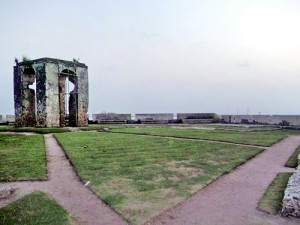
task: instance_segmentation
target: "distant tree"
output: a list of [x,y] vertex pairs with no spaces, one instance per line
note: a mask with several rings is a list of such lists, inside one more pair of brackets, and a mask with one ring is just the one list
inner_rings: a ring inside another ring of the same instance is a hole
[[22,57],[23,62],[30,61],[30,58],[24,55]]

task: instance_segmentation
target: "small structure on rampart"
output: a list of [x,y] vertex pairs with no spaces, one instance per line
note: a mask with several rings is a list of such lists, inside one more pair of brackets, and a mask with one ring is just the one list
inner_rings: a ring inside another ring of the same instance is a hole
[[14,68],[14,92],[15,114],[15,122],[16,126],[21,127],[35,126],[44,127],[51,127],[58,126],[62,127],[67,125],[74,126],[83,126],[87,125],[88,97],[88,67],[84,64],[77,61],[68,61],[50,58],[40,58],[42,59],[31,60],[20,62],[16,61]]

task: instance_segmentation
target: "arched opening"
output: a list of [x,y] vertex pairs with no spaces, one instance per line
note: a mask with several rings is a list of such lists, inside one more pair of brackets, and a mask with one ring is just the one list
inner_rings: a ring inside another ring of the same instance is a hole
[[34,105],[35,117],[36,119],[37,107],[36,88],[36,77],[35,70],[31,67],[27,67],[29,68],[25,68],[24,73],[24,75],[28,76],[29,78],[30,76],[30,83],[28,85],[28,89],[33,90],[34,92]]
[[77,123],[78,118],[77,114],[78,110],[78,104],[77,100],[78,98],[78,94],[77,89],[78,91],[77,77],[75,73],[71,70],[67,69],[65,69],[61,71],[59,78],[59,94],[60,100],[59,98],[60,106],[60,126],[77,126],[78,122]]
[[30,66],[31,67],[26,67],[24,70],[23,74],[26,75],[35,75],[35,70]]
[[65,84],[65,111],[68,115],[69,113],[69,104],[70,106],[69,101],[70,94],[73,90],[74,92],[75,87],[74,83],[71,82],[69,77],[66,77]]
[[33,84],[29,85],[29,89],[34,91],[34,108],[35,114],[34,112],[35,118],[34,117],[35,121],[37,117],[37,95],[36,97],[37,92],[36,90],[37,88],[36,79],[35,79]]
[[31,90],[36,90],[36,85],[33,84],[36,84],[36,80],[35,71],[32,67],[27,67],[29,68],[25,68],[23,74],[23,86],[26,88],[33,89]]

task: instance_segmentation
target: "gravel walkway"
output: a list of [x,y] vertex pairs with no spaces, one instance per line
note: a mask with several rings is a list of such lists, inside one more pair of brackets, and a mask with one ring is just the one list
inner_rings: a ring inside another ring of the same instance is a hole
[[230,173],[222,177],[211,184],[206,188],[177,206],[163,213],[146,224],[163,224],[182,225],[186,224],[193,225],[255,225],[300,225],[300,219],[284,218],[278,215],[270,215],[260,211],[256,208],[260,199],[270,184],[279,172],[292,171],[283,166],[293,152],[300,144],[300,136],[291,136],[268,148],[267,150]]

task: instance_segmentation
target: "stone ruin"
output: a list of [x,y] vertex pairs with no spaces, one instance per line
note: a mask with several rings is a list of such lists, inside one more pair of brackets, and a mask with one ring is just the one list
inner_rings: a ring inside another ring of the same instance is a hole
[[293,217],[300,218],[300,153],[298,156],[298,165],[296,169],[293,173],[291,177],[289,179],[287,186],[285,190],[283,199],[282,204],[282,208],[281,215],[288,217]]
[[29,127],[33,126],[42,127],[63,127],[67,125],[72,126],[86,126],[88,123],[87,117],[88,105],[88,67],[84,64],[77,61],[70,61],[48,58],[40,58],[42,59],[31,60],[20,62],[16,61],[14,68],[14,92],[15,114],[15,123],[17,127]]

